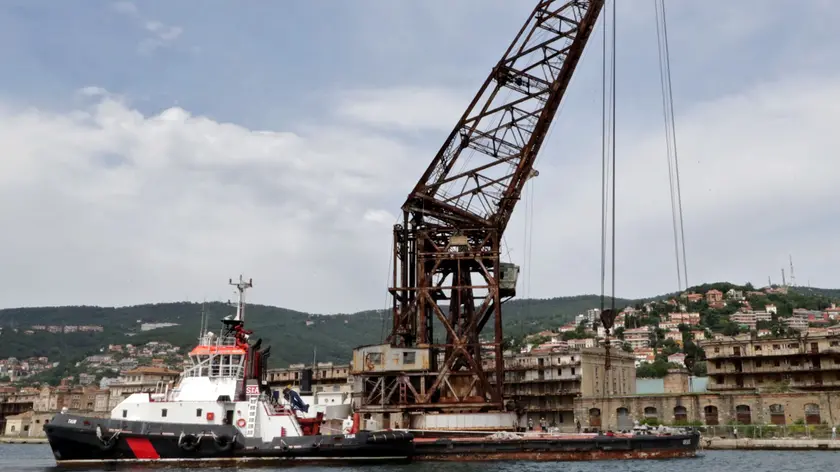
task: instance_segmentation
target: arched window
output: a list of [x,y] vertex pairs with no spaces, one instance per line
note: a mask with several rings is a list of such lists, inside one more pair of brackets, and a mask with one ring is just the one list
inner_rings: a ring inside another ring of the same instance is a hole
[[589,409],[589,425],[592,427],[601,427],[601,413],[600,409],[596,408]]
[[679,405],[674,408],[673,413],[675,422],[688,422],[687,413],[687,409],[683,406]]
[[704,406],[704,421],[706,425],[719,425],[718,409],[716,406],[710,405]]
[[784,406],[780,404],[773,404],[769,406],[770,416],[771,423],[775,425],[783,425],[786,423]]
[[804,411],[805,415],[805,420],[806,424],[821,424],[820,411],[820,407],[816,404],[810,403],[805,405]]
[[627,431],[632,430],[634,424],[629,411],[626,407],[620,407],[616,409],[616,414],[618,430],[623,431]]
[[751,408],[747,405],[736,405],[736,421],[741,424],[747,425],[751,424]]
[[644,415],[646,419],[654,419],[658,418],[658,413],[656,408],[654,407],[649,406],[644,409]]

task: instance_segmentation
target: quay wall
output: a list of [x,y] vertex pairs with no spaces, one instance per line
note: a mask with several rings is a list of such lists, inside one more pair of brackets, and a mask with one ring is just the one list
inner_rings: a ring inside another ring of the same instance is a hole
[[822,439],[739,439],[705,438],[701,438],[701,447],[708,450],[827,450],[840,451],[840,440]]

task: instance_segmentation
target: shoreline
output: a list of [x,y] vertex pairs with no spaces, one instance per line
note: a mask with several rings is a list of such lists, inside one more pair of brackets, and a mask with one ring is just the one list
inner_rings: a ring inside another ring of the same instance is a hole
[[747,438],[741,439],[701,438],[701,447],[706,450],[761,450],[765,451],[770,450],[783,451],[806,450],[825,450],[840,451],[840,440],[836,439],[753,439]]
[[0,444],[48,444],[48,441],[46,437],[12,437],[0,436]]

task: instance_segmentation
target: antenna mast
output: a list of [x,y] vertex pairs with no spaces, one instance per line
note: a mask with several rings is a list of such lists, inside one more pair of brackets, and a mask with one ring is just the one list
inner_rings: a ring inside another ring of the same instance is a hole
[[795,274],[794,269],[794,265],[792,259],[792,255],[789,255],[789,259],[790,269],[789,274],[790,286],[796,286]]
[[232,279],[229,279],[229,284],[235,286],[238,291],[239,299],[237,307],[236,320],[241,321],[244,325],[245,317],[245,291],[249,288],[253,288],[252,279],[250,279],[246,282],[241,274],[238,282],[234,283]]

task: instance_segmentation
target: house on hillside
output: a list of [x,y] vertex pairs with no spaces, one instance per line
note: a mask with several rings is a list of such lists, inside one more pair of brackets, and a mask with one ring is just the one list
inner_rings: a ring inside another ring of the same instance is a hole
[[676,353],[669,356],[668,357],[668,362],[671,363],[677,364],[684,367],[685,365],[685,361],[686,355],[683,353]]
[[706,301],[710,304],[723,301],[723,294],[720,290],[712,289],[706,292],[705,297]]
[[738,290],[732,289],[728,290],[726,293],[726,299],[729,300],[736,301],[740,301],[745,299],[743,291]]

